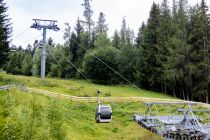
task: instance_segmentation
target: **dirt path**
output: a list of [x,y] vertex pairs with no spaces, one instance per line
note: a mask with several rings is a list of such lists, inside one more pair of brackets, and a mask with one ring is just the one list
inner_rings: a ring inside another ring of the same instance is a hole
[[[44,95],[52,97],[59,98],[67,99],[71,101],[86,102],[97,102],[97,97],[80,97],[68,95],[60,93],[52,92],[44,90],[29,87],[14,85],[8,85],[0,87],[0,91],[3,90],[18,89],[26,92],[40,94],[40,95]],[[208,104],[197,102],[186,101],[180,100],[168,99],[156,98],[138,97],[100,97],[101,100],[107,102],[173,102],[190,103],[197,103],[205,107],[206,107],[210,108],[210,105]]]

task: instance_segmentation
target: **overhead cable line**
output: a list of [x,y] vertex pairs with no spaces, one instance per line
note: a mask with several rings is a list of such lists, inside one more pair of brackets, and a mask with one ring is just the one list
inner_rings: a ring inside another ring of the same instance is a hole
[[[96,59],[102,63],[111,70],[119,76],[124,80],[134,87],[144,94],[147,94],[145,92],[138,87],[123,76],[117,71],[107,64],[102,60],[96,56],[96,55],[92,53],[92,54]],[[76,41],[77,40],[71,39],[80,46],[87,51],[92,50],[91,48],[89,49],[88,49],[83,46],[78,42]],[[62,30],[59,31],[63,31],[61,32],[66,33]]]
[[[92,86],[97,92],[98,90],[92,81],[87,78],[73,63],[62,53],[60,51],[60,53],[64,59],[65,58],[79,73],[90,83],[91,88]],[[129,114],[124,111],[119,107],[119,105],[115,103],[116,102],[112,100],[114,99],[109,98],[109,102],[110,102],[115,106],[117,107],[115,108],[120,108],[120,111],[121,109],[124,115],[125,115],[129,118],[131,118]],[[55,58],[55,56],[54,52],[49,52],[54,56]],[[64,69],[61,65],[59,66],[63,68],[61,69]],[[68,46],[70,44],[68,41]],[[59,64],[58,61],[57,63]]]
[[[49,51],[51,55],[52,55],[54,59],[61,69],[65,76],[66,79],[67,77],[65,70],[62,66],[58,61],[56,58],[56,57],[53,51],[55,50],[53,49],[52,47],[50,51]],[[48,49],[48,48],[47,47],[47,49]]]
[[16,40],[17,39],[22,36],[25,32],[26,32],[31,28],[29,28],[25,29],[25,30],[14,37],[13,37],[12,41]]
[[43,35],[41,34],[36,36],[32,38],[31,38],[24,42],[25,43],[31,42],[30,41],[35,39]]

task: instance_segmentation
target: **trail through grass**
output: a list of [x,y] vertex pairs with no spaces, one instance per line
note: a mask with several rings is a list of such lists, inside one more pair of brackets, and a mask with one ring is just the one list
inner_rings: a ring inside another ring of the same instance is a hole
[[81,80],[68,80],[56,79],[46,78],[43,82],[40,78],[32,77],[20,76],[10,75],[2,73],[0,73],[0,83],[1,85],[10,84],[14,84],[23,85],[36,88],[55,92],[60,93],[77,96],[91,97],[96,96],[96,90],[100,90],[103,93],[102,96],[106,96],[121,97],[130,97],[134,96],[139,97],[159,98],[170,99],[174,99],[174,98],[167,95],[155,92],[145,90],[141,90],[134,88],[130,86],[119,86],[101,85],[88,83],[87,81]]

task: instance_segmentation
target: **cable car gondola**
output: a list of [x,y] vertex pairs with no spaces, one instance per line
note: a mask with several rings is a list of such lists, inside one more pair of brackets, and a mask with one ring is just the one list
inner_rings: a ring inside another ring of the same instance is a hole
[[[103,105],[102,102],[99,101],[99,98],[98,100],[98,107],[97,105],[96,110],[95,119],[97,123],[110,123],[112,119],[112,111],[110,105]],[[100,94],[99,90],[98,93],[97,91],[98,95]]]

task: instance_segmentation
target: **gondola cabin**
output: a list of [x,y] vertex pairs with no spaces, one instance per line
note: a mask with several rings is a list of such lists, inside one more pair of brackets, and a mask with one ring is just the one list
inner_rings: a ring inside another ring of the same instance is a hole
[[99,103],[96,109],[96,113],[95,118],[97,123],[107,123],[111,122],[112,118],[112,111],[110,105],[103,105],[100,103]]

